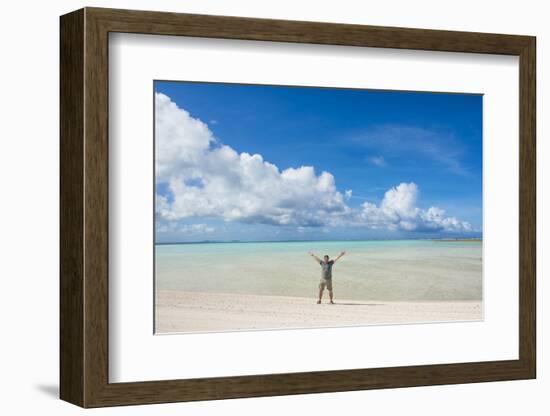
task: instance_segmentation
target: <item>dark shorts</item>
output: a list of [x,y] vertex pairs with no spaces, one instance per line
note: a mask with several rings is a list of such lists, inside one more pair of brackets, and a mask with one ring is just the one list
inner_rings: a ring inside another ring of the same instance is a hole
[[319,289],[322,290],[326,289],[325,288],[331,291],[333,290],[332,285],[332,280],[331,278],[327,279],[321,278],[319,285]]

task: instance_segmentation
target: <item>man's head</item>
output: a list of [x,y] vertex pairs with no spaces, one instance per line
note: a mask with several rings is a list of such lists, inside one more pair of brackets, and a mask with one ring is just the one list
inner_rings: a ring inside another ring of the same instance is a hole
[[329,256],[328,255],[324,255],[324,261],[327,262],[329,261]]

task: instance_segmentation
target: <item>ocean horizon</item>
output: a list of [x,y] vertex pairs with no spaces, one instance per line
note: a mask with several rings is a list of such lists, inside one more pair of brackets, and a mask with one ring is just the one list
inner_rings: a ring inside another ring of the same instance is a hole
[[180,245],[195,244],[240,243],[280,243],[303,242],[366,242],[389,241],[462,241],[466,242],[473,241],[482,241],[484,237],[481,236],[477,237],[466,237],[454,238],[450,237],[432,238],[385,238],[363,239],[342,239],[338,240],[330,239],[325,240],[313,239],[302,239],[280,240],[208,240],[186,241],[169,241],[161,242],[155,241],[154,245]]

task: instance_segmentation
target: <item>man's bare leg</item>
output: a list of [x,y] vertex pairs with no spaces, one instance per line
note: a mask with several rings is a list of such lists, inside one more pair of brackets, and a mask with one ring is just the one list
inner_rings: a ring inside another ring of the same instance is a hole
[[331,290],[329,290],[330,304],[334,304],[333,299],[333,291]]
[[321,304],[322,297],[324,289],[320,289],[319,292],[319,297],[317,303],[317,304]]

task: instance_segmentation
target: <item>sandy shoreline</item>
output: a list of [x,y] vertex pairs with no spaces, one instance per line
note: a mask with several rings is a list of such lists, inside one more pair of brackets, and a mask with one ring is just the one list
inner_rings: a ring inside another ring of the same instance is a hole
[[395,302],[368,300],[358,301],[335,299],[335,305],[328,304],[328,296],[324,298],[322,305],[317,305],[314,297],[309,298],[278,296],[273,296],[158,290],[156,294],[156,333],[185,332],[201,332],[264,329],[325,327],[393,323],[409,323],[455,321],[471,321],[483,319],[482,312],[482,303],[478,301],[411,302]]

